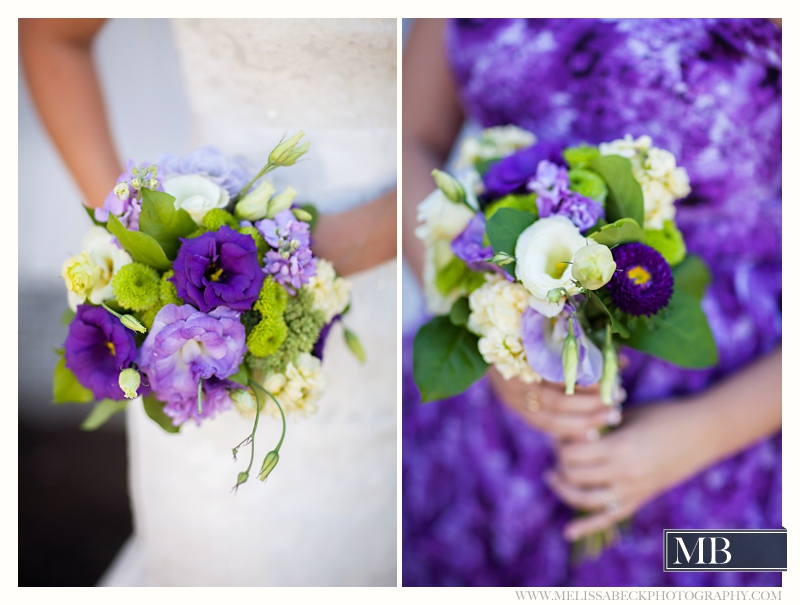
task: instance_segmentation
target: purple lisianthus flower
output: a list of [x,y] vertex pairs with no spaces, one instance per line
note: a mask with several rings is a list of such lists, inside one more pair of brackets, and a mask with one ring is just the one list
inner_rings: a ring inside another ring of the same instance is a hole
[[332,318],[330,322],[323,327],[313,348],[312,355],[322,361],[323,357],[324,348],[328,338],[329,333],[334,324],[342,319],[342,314],[338,314]]
[[451,243],[451,249],[455,256],[461,259],[473,270],[484,270],[490,268],[485,261],[492,257],[493,253],[491,246],[484,246],[484,237],[486,232],[485,217],[481,212],[472,217],[465,228]]
[[201,311],[206,312],[218,307],[227,307],[239,311],[249,310],[257,298],[264,279],[264,275],[259,264],[256,244],[250,236],[239,233],[223,225],[218,231],[205,233],[195,238],[181,239],[182,245],[173,264],[175,275],[170,279],[175,285],[179,296],[184,300],[193,304]]
[[129,158],[125,170],[117,179],[117,185],[107,196],[101,208],[96,208],[94,213],[95,219],[101,222],[107,222],[109,214],[114,214],[128,230],[139,230],[138,222],[141,211],[141,200],[139,194],[140,188],[133,187],[136,176],[132,173],[135,166],[142,175],[147,174],[147,179],[156,178],[156,187],[152,190],[163,191],[161,179],[157,176],[152,178],[152,173],[147,173],[147,168],[152,164],[144,163],[137,165]]
[[271,275],[292,295],[316,274],[316,260],[310,248],[310,228],[308,223],[297,220],[293,213],[288,209],[277,213],[274,219],[264,219],[255,223],[256,228],[261,232],[267,243],[274,249],[266,252],[264,272]]
[[557,141],[539,142],[531,147],[523,149],[493,164],[484,175],[485,197],[488,202],[513,193],[519,193],[524,192],[527,184],[536,173],[541,161],[561,162],[561,151],[564,145]]
[[547,160],[543,160],[538,164],[535,177],[527,183],[527,189],[537,194],[537,206],[539,217],[544,218],[554,215],[561,215],[570,219],[580,231],[585,231],[595,225],[597,221],[604,213],[602,205],[593,199],[574,192],[569,189],[569,179],[568,172],[565,168]]
[[[546,380],[552,382],[564,382],[564,375],[562,361],[562,351],[564,342],[569,332],[570,311],[565,311],[550,319],[531,308],[527,308],[522,315],[521,332],[523,346],[528,362],[532,369]],[[573,332],[578,342],[579,356],[577,383],[582,386],[589,386],[598,382],[602,374],[603,360],[601,351],[586,336],[576,319],[573,323]]]
[[[81,385],[90,390],[97,399],[108,398],[118,400],[124,399],[125,395],[118,382],[121,369],[128,369],[137,356],[135,339],[132,331],[124,327],[120,320],[101,307],[87,304],[78,306],[75,318],[71,322],[65,344],[65,366],[73,372]],[[140,395],[145,387],[139,386]]]
[[251,180],[255,173],[251,165],[244,158],[229,157],[213,146],[206,146],[184,155],[170,154],[162,155],[158,159],[159,172],[165,175],[176,175],[193,174],[205,176],[219,186],[227,190],[232,198]]
[[[178,306],[169,303],[159,311],[138,355],[138,362],[158,398],[166,403],[164,410],[176,426],[192,417],[196,422],[211,417],[230,406],[230,402],[217,391],[221,384],[216,379],[226,378],[236,373],[243,360],[245,351],[245,330],[240,321],[240,314],[228,307],[219,307],[208,313],[199,311],[190,305]],[[201,415],[197,409],[198,384],[202,378],[204,394]]]
[[616,266],[616,271],[606,286],[613,302],[620,310],[634,316],[646,315],[650,316],[667,306],[672,295],[674,282],[670,267],[662,255],[654,249],[641,243],[635,242],[616,246],[611,250]]

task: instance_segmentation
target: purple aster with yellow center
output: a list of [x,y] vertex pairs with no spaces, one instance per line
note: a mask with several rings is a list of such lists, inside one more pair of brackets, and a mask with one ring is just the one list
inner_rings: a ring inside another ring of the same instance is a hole
[[271,275],[279,283],[292,295],[305,284],[316,274],[316,260],[310,248],[310,226],[305,222],[297,220],[292,211],[287,209],[277,213],[273,219],[266,219],[256,222],[255,226],[264,237],[267,243],[273,250],[268,251],[264,258],[265,263],[264,272]]
[[669,265],[662,255],[652,248],[643,244],[636,242],[617,246],[611,250],[617,268],[607,287],[614,305],[624,312],[634,316],[651,316],[667,306],[673,291],[673,278]]
[[224,225],[218,231],[208,232],[191,239],[181,239],[182,245],[173,264],[174,275],[170,280],[175,284],[179,297],[206,313],[217,307],[226,307],[238,311],[249,310],[257,298],[265,277],[258,261],[257,247],[252,237],[237,232]]
[[[91,391],[97,400],[107,398],[118,400],[124,399],[125,395],[118,383],[120,371],[129,368],[137,355],[135,339],[132,331],[124,327],[120,320],[101,307],[86,304],[78,306],[75,318],[71,322],[65,344],[65,366],[73,372],[80,384]],[[140,385],[138,393],[142,394],[144,387]]]
[[[240,314],[226,307],[219,307],[205,314],[190,305],[177,306],[169,303],[159,311],[139,353],[138,362],[159,399],[166,402],[164,412],[178,425],[193,417],[198,424],[201,419],[210,418],[232,405],[226,393],[217,392],[226,384],[219,381],[236,373],[245,353],[245,330],[240,321]],[[201,401],[198,405],[198,390],[201,390]]]

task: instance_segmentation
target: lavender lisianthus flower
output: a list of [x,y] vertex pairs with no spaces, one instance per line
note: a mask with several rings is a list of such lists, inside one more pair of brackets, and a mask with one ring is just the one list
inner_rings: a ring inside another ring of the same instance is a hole
[[521,150],[493,164],[484,175],[485,199],[491,201],[513,193],[524,192],[527,183],[537,172],[538,167],[541,161],[561,162],[561,151],[564,146],[558,141],[546,141]]
[[159,172],[166,176],[191,174],[204,176],[219,186],[228,191],[231,197],[235,196],[250,180],[256,174],[252,167],[245,159],[236,157],[228,157],[217,148],[210,146],[206,146],[184,155],[166,154],[159,157],[157,161],[159,168]]
[[673,291],[674,280],[669,265],[662,255],[652,248],[641,243],[635,242],[613,247],[612,253],[616,266],[616,271],[606,286],[613,302],[620,310],[633,316],[652,315],[668,305]]
[[[564,382],[564,375],[562,361],[562,351],[564,342],[569,332],[569,324],[570,312],[566,310],[551,319],[529,307],[522,313],[521,330],[522,343],[527,360],[532,369],[546,380],[552,382]],[[601,351],[586,336],[576,319],[573,323],[573,330],[578,343],[578,361],[577,384],[588,387],[598,382],[602,374],[603,360]]]
[[547,160],[543,160],[538,164],[535,177],[527,182],[527,189],[537,194],[537,207],[540,219],[555,215],[560,215],[568,218],[583,232],[595,225],[597,221],[604,213],[602,205],[593,199],[569,190],[569,175],[565,168]]
[[[118,383],[120,371],[128,368],[137,356],[136,344],[132,331],[124,327],[120,320],[101,307],[87,304],[78,305],[75,318],[71,322],[65,344],[65,366],[73,372],[80,383],[91,391],[97,399],[109,398],[119,400],[124,399],[125,395]],[[139,394],[143,393],[144,386],[139,386]]]
[[206,312],[218,307],[227,307],[239,311],[249,310],[257,298],[264,279],[264,275],[259,264],[256,244],[250,236],[239,233],[223,225],[218,231],[210,231],[195,238],[181,239],[182,245],[173,264],[174,276],[170,279],[175,285],[180,298],[195,305],[200,311]]
[[275,215],[275,219],[264,219],[255,223],[256,228],[261,232],[267,243],[274,249],[266,252],[264,272],[271,275],[279,283],[292,295],[316,274],[316,260],[310,248],[310,228],[308,223],[297,220],[291,210],[283,210]]
[[473,270],[485,270],[491,268],[485,261],[492,257],[493,253],[491,246],[484,246],[484,238],[486,231],[486,224],[485,217],[482,213],[478,213],[470,220],[465,228],[451,243],[451,249],[455,256],[461,259]]
[[[142,371],[147,375],[150,385],[160,400],[166,401],[164,412],[173,418],[173,423],[178,425],[191,417],[198,421],[212,416],[231,405],[216,389],[220,385],[216,379],[226,378],[237,372],[245,353],[245,329],[239,318],[240,314],[228,307],[219,307],[208,313],[199,311],[190,305],[178,306],[169,303],[158,312],[138,356],[138,362]],[[204,380],[204,395],[201,415],[197,410],[198,382]]]
[[199,425],[201,420],[213,418],[218,414],[232,408],[234,404],[230,396],[230,391],[242,387],[238,384],[228,380],[213,377],[207,380],[203,380],[202,389],[202,414],[198,412],[197,390],[192,394],[188,394],[184,397],[175,397],[170,401],[166,403],[163,409],[165,414],[171,418],[174,425],[179,426],[192,418]]

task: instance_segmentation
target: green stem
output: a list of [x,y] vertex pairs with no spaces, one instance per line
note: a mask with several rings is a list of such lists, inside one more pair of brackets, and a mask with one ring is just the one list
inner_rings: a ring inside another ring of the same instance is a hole
[[256,414],[253,429],[250,436],[251,450],[250,462],[245,472],[248,476],[253,464],[254,459],[255,443],[254,445],[255,436],[260,414],[260,406],[258,402],[258,398],[256,396]]
[[198,401],[198,415],[202,415],[202,378],[201,376],[198,380],[197,403]]
[[276,168],[271,162],[268,162],[266,166],[243,188],[234,196],[233,201],[236,202],[244,195],[245,195],[255,182],[260,178],[272,170]]
[[103,308],[116,317],[120,319],[122,318],[122,315],[118,313],[110,308],[104,303],[101,302],[100,304]]
[[277,445],[273,451],[278,452],[284,440],[286,429],[286,422],[284,412],[279,402],[275,396],[271,393],[258,384],[253,381],[250,381],[251,386],[255,386],[265,393],[271,397],[277,406],[280,412],[282,420],[282,434],[280,439]]

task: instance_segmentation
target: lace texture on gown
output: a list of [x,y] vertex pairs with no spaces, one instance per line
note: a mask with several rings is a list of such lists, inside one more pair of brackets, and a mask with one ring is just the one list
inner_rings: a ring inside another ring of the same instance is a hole
[[[135,536],[108,583],[151,585],[276,586],[396,585],[396,263],[392,261],[352,277],[352,310],[345,324],[359,335],[369,360],[362,366],[344,346],[341,323],[332,328],[322,363],[330,384],[314,416],[289,419],[279,465],[264,484],[256,479],[260,462],[281,436],[280,420],[263,414],[257,431],[254,471],[235,496],[231,489],[249,460],[249,448],[241,448],[235,464],[230,451],[252,430],[252,421],[232,409],[198,427],[188,422],[178,435],[167,435],[136,405],[128,407],[130,484]],[[175,21],[174,34],[182,64],[193,123],[191,148],[212,144],[227,153],[244,155],[258,169],[282,135],[304,129],[312,147],[296,166],[271,172],[279,190],[288,183],[298,191],[297,201],[313,201],[321,212],[337,212],[370,200],[396,183],[396,28],[394,20],[201,20]]]
[[[721,357],[717,369],[686,371],[629,350],[632,363],[623,376],[630,406],[697,392],[781,345],[781,33],[768,20],[548,20],[457,20],[446,27],[446,44],[463,105],[469,117],[483,127],[514,123],[533,131],[541,141],[596,144],[629,135],[651,135],[654,145],[672,151],[689,173],[693,193],[678,204],[677,221],[690,252],[702,255],[712,271],[713,281],[703,301]],[[781,436],[769,438],[697,475],[646,505],[636,515],[626,538],[594,560],[571,566],[568,546],[559,533],[573,513],[554,497],[540,477],[553,463],[549,438],[527,427],[493,397],[484,380],[459,397],[421,407],[411,374],[409,339],[404,344],[403,463],[403,580],[406,585],[557,585],[612,586],[781,585],[780,573],[662,573],[662,529],[667,528],[781,528]]]

